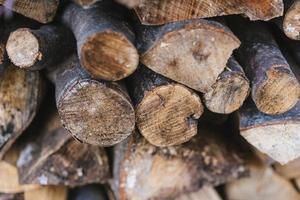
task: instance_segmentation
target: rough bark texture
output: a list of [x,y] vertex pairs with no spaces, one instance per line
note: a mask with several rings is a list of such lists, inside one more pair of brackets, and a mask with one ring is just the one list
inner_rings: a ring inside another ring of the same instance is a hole
[[141,134],[152,144],[156,146],[168,146],[177,145],[186,142],[197,134],[198,119],[202,114],[204,109],[200,99],[196,93],[182,85],[174,83],[166,78],[152,71],[141,65],[139,68],[133,75],[130,82],[132,94],[136,109],[136,114],[137,126]]
[[128,137],[134,129],[135,125],[135,118],[134,109],[125,88],[121,84],[114,82],[110,83],[92,79],[88,74],[81,69],[78,58],[76,56],[72,56],[62,63],[54,70],[50,73],[50,77],[55,82],[56,88],[56,102],[60,117],[65,128],[76,138],[80,141],[94,145],[109,146],[116,144]]
[[120,8],[115,6],[110,0],[105,0],[100,2],[96,6],[89,9],[84,9],[75,4],[71,4],[64,10],[63,17],[63,21],[72,29],[77,41],[77,50],[82,65],[93,77],[105,80],[114,81],[122,79],[128,76],[134,72],[138,64],[139,57],[134,44],[135,37],[128,24],[124,19],[123,12]]
[[283,12],[283,4],[282,0],[225,0],[189,0],[185,1],[171,0],[141,0],[133,2],[130,0],[120,0],[118,1],[128,6],[135,6],[135,11],[139,17],[142,23],[148,25],[157,25],[182,20],[200,18],[204,18],[225,15],[239,14],[243,14],[247,16],[252,20],[268,20],[275,17],[282,16]]
[[59,0],[15,0],[11,1],[5,0],[0,0],[0,4],[7,8],[27,17],[33,19],[42,23],[46,23],[51,22],[54,18],[59,4]]
[[259,150],[268,155],[275,160],[281,163],[281,164],[285,164],[299,157],[300,155],[300,136],[299,132],[300,124],[300,100],[293,109],[283,114],[274,116],[267,115],[257,110],[256,106],[252,102],[248,101],[239,111],[239,116],[240,132],[243,137],[251,144]]
[[96,3],[102,0],[73,0],[75,3],[86,9],[91,7],[92,6]]
[[296,40],[300,40],[300,1],[298,0],[293,1],[291,0],[286,0],[285,3],[285,7],[287,7],[288,8],[283,19],[283,24],[282,22],[283,29],[286,35],[291,39]]
[[227,143],[225,138],[219,138],[222,134],[213,130],[207,130],[207,133],[203,130],[202,134],[194,138],[187,143],[177,146],[165,148],[157,148],[149,143],[139,135],[135,134],[126,141],[119,145],[115,148],[114,163],[114,189],[117,199],[123,200],[128,199],[144,200],[151,199],[173,199],[178,196],[199,190],[204,185],[209,184],[217,185],[232,180],[241,176],[245,175],[247,170],[243,166],[243,162],[237,152],[232,149],[232,144]]
[[300,199],[300,195],[289,181],[281,177],[274,172],[271,168],[264,167],[260,167],[252,166],[250,173],[251,173],[250,177],[234,181],[226,185],[226,192],[228,200],[250,200],[248,199],[263,200],[269,199],[276,200],[296,200]]
[[138,49],[140,53],[140,61],[152,70],[173,80],[186,85],[200,92],[207,92],[215,82],[219,74],[223,71],[230,56],[233,50],[237,48],[240,44],[239,40],[235,37],[229,29],[217,22],[199,19],[197,20],[189,20],[181,22],[172,23],[162,26],[139,26],[138,31],[140,34],[138,40]]
[[238,58],[244,68],[246,74],[252,84],[252,98],[259,110],[264,113],[272,115],[281,114],[289,110],[294,107],[298,100],[300,95],[300,86],[295,76],[291,70],[289,65],[279,49],[279,48],[272,35],[262,23],[256,22],[251,22],[238,18],[228,20],[228,21],[234,31],[241,40],[242,44],[238,52]]
[[203,95],[204,102],[207,108],[211,111],[217,113],[224,114],[228,114],[233,112],[240,108],[249,94],[250,90],[250,85],[249,81],[244,72],[242,68],[239,64],[235,59],[236,58],[231,57],[228,61],[227,66],[223,72],[219,76],[216,82],[214,83],[209,91]]
[[12,144],[22,133],[28,126],[31,122],[35,115],[38,109],[41,99],[43,88],[42,79],[38,72],[29,72],[19,69],[11,64],[8,68],[7,66],[5,70],[0,76],[0,103],[1,101],[0,110],[0,127],[1,125],[0,134],[0,157],[2,157]]
[[76,47],[74,46],[75,40],[71,32],[67,29],[60,25],[46,25],[36,30],[31,29],[27,28],[21,28],[11,33],[9,37],[6,45],[6,49],[9,57],[12,62],[15,65],[21,68],[32,70],[39,70],[58,63],[63,60],[63,58],[71,54]]
[[67,187],[61,186],[45,186],[34,190],[26,191],[24,194],[24,200],[35,200],[39,199],[44,200],[67,200],[68,191]]
[[36,135],[32,135],[32,137],[21,151],[19,158],[17,162],[17,166],[19,171],[20,183],[25,184],[31,183],[42,185],[62,185],[75,186],[93,183],[104,183],[109,177],[108,159],[105,151],[103,148],[86,144],[82,144],[72,138],[63,128],[60,123],[59,116],[53,112],[46,118],[46,122],[40,123]]

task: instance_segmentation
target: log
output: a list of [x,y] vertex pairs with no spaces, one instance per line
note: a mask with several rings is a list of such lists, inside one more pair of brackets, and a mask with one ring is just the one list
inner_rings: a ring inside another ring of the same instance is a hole
[[11,65],[4,69],[6,70],[0,75],[0,119],[0,158],[2,158],[5,153],[29,125],[33,119],[39,107],[40,102],[41,102],[44,90],[42,77],[40,76],[39,72],[29,72],[19,69],[12,65]]
[[142,0],[114,0],[117,2],[127,7],[127,8],[131,8],[130,9],[140,5],[142,2]]
[[39,199],[48,200],[67,200],[68,190],[66,187],[62,186],[45,186],[34,190],[26,191],[24,194],[24,200],[35,200]]
[[98,2],[102,0],[73,0],[75,3],[86,9],[90,8],[91,7]]
[[138,33],[140,33],[137,46],[140,54],[140,61],[146,66],[157,73],[183,84],[191,88],[201,92],[208,92],[211,87],[216,80],[219,74],[223,71],[226,66],[227,61],[232,53],[232,51],[240,45],[240,41],[236,38],[228,28],[217,22],[199,19],[195,20],[189,20],[181,22],[172,23],[161,26],[145,26],[137,25]]
[[287,7],[288,8],[283,18],[282,26],[285,34],[291,39],[296,40],[300,40],[300,14],[299,16],[300,8],[300,1],[298,0],[286,0],[285,3],[285,7]]
[[214,132],[215,130],[202,130],[202,134],[195,137],[187,143],[173,147],[159,148],[152,145],[138,134],[134,134],[124,142],[117,145],[115,149],[114,160],[114,178],[113,187],[117,199],[123,200],[128,199],[144,200],[151,199],[173,199],[183,194],[198,191],[204,185],[218,185],[242,176],[246,175],[247,171],[243,166],[243,161],[239,153],[231,147],[235,147],[232,142],[226,143],[226,138],[222,138],[221,132]]
[[135,37],[127,22],[123,20],[125,17],[121,14],[125,12],[115,5],[110,1],[106,0],[100,2],[95,6],[89,9],[84,9],[75,4],[70,4],[64,11],[62,18],[66,25],[72,29],[77,41],[77,49],[81,64],[92,77],[110,81],[115,81],[123,79],[133,73],[138,66],[139,58],[137,51],[134,45]]
[[54,185],[64,185],[73,187],[93,183],[104,183],[108,179],[110,174],[109,172],[108,159],[105,151],[103,148],[86,144],[82,144],[72,138],[61,125],[59,118],[57,113],[53,112],[45,119],[44,123],[40,122],[40,127],[36,130],[31,130],[36,132],[37,135],[33,135],[27,139],[31,142],[25,144],[23,149],[21,151],[17,164],[20,183],[25,184]]
[[102,186],[98,185],[87,185],[79,188],[75,188],[74,191],[72,191],[70,195],[70,199],[77,200],[109,200],[109,198],[108,198],[104,188]]
[[197,134],[198,119],[202,114],[204,109],[199,96],[194,92],[181,84],[177,84],[162,76],[154,72],[142,65],[140,65],[139,69],[135,72],[130,81],[130,91],[133,91],[131,96],[134,102],[136,110],[136,124],[141,134],[153,145],[162,147],[176,145],[186,142]]
[[205,186],[198,191],[191,193],[182,195],[174,200],[222,200],[222,199],[214,188],[209,186]]
[[47,23],[51,22],[54,18],[56,14],[59,5],[59,1],[57,0],[34,0],[36,1],[28,0],[0,0],[0,4],[6,8],[32,19],[42,23]]
[[288,179],[292,179],[300,177],[300,171],[299,173],[300,165],[300,158],[298,158],[294,160],[285,165],[282,165],[278,163],[277,162],[274,166],[275,171],[280,175]]
[[246,20],[236,18],[229,20],[230,26],[240,39],[242,44],[237,53],[238,54],[238,58],[244,68],[246,74],[252,84],[251,96],[257,107],[262,112],[271,115],[277,115],[286,112],[295,106],[300,96],[300,86],[288,63],[282,54],[277,44],[272,35],[262,23],[256,22],[249,22]]
[[257,109],[253,102],[248,101],[239,111],[239,123],[240,133],[246,140],[260,151],[266,154],[275,160],[282,164],[286,164],[300,156],[300,151],[299,147],[300,143],[300,136],[299,132],[300,124],[300,100],[293,109],[283,114],[274,116],[268,115],[261,112]]
[[242,68],[233,56],[228,61],[227,65],[225,69],[219,76],[216,82],[214,83],[209,91],[203,95],[204,104],[209,110],[216,113],[225,114],[229,114],[239,109],[242,105],[246,99],[249,94],[250,90],[250,85],[249,81],[244,72]]
[[10,34],[6,46],[7,53],[12,63],[18,67],[30,70],[39,70],[56,64],[62,61],[66,56],[70,55],[75,48],[75,40],[72,35],[71,31],[60,25],[45,25],[40,28],[36,30],[27,28],[20,28]]
[[189,19],[203,18],[219,16],[225,15],[240,14],[244,14],[252,20],[269,20],[276,17],[283,15],[283,0],[262,0],[258,1],[248,0],[225,0],[227,1],[220,0],[190,0],[186,1],[168,0],[141,0],[137,1],[127,0],[117,0],[120,2],[128,6],[134,6],[134,9],[140,20],[143,24],[148,25],[158,25],[165,24],[171,22]]
[[80,141],[93,145],[110,146],[118,143],[125,139],[133,132],[135,125],[135,118],[134,109],[125,88],[121,84],[114,82],[111,83],[92,79],[80,66],[77,56],[72,56],[58,66],[54,69],[50,70],[49,75],[56,86],[56,104],[60,117],[65,128],[76,138]]
[[300,199],[300,195],[289,181],[283,178],[278,175],[270,168],[266,167],[262,167],[252,166],[251,169],[251,176],[249,177],[234,181],[230,183],[226,184],[226,192],[228,200],[250,200],[248,199],[263,200],[269,199],[276,200],[283,200],[281,199],[290,200],[296,200]]

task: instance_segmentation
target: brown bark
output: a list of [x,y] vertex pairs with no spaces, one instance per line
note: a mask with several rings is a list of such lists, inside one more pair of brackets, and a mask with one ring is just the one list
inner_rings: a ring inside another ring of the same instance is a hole
[[74,137],[83,142],[95,145],[106,146],[110,146],[120,142],[130,135],[134,129],[135,123],[135,118],[134,109],[125,88],[121,84],[114,82],[111,83],[92,79],[86,72],[81,69],[77,56],[72,56],[62,63],[54,70],[50,73],[50,77],[55,82],[56,88],[56,102],[59,114],[64,126]]
[[228,114],[233,112],[240,108],[249,94],[250,90],[250,84],[242,68],[239,64],[235,59],[236,58],[231,57],[228,61],[227,65],[225,69],[219,76],[216,82],[212,86],[210,90],[206,93],[203,96],[204,103],[209,110],[216,113],[224,114]]
[[21,28],[11,33],[8,39],[6,46],[7,52],[10,59],[15,65],[21,68],[32,70],[39,70],[56,64],[63,60],[63,58],[69,55],[76,47],[74,46],[75,40],[71,32],[67,29],[60,25],[46,25],[36,30],[31,29],[27,28]]
[[135,6],[134,8],[142,23],[148,25],[158,25],[181,20],[212,17],[217,16],[237,14],[243,14],[247,16],[252,20],[268,20],[275,17],[282,16],[283,12],[283,0],[261,0],[257,1],[249,0],[192,0],[185,1],[169,0],[141,0],[132,2],[132,0],[120,0],[118,1],[128,6]]
[[128,24],[124,19],[123,11],[109,0],[105,0],[89,9],[84,9],[75,4],[71,4],[64,9],[63,20],[72,30],[77,40],[77,49],[81,64],[94,78],[99,78],[110,81],[114,81],[122,79],[128,76],[134,72],[138,64],[139,57],[136,49],[134,45],[135,36]]
[[92,6],[96,3],[102,0],[73,0],[75,3],[86,9],[91,7]]
[[151,199],[153,200],[158,199],[173,199],[178,196],[199,190],[204,185],[218,185],[223,183],[245,175],[247,170],[243,166],[243,162],[237,151],[233,150],[233,144],[226,143],[229,141],[222,136],[222,133],[212,129],[207,129],[202,131],[201,135],[195,137],[190,141],[184,144],[172,147],[164,148],[159,148],[154,146],[149,143],[139,135],[135,134],[126,141],[120,144],[115,148],[114,161],[114,189],[117,199],[123,200],[128,199],[144,200]]
[[162,75],[196,90],[202,92],[207,92],[215,82],[219,74],[223,71],[230,56],[233,50],[237,48],[240,44],[239,40],[236,38],[228,28],[217,22],[199,19],[197,20],[189,20],[181,22],[172,23],[162,26],[138,26],[138,32],[140,33],[138,41],[138,47],[140,54],[140,61],[149,68]]
[[139,68],[134,74],[131,79],[130,83],[131,87],[129,91],[133,91],[131,96],[135,102],[137,126],[141,134],[152,144],[156,146],[168,146],[177,145],[186,142],[197,134],[198,119],[203,114],[203,106],[200,99],[196,93],[180,84],[177,84],[162,76],[148,69],[141,64]]
[[44,200],[67,200],[68,190],[66,187],[62,186],[45,186],[34,190],[26,191],[24,194],[24,200],[35,200],[39,199]]
[[36,1],[28,0],[15,0],[11,1],[5,0],[0,0],[0,4],[6,8],[32,19],[33,19],[42,23],[46,23],[51,22],[54,18],[56,14],[57,8],[58,10],[59,1],[57,0],[34,0]]
[[282,114],[294,107],[298,100],[300,95],[300,86],[295,76],[291,70],[289,65],[280,50],[272,35],[262,23],[256,22],[251,22],[238,18],[227,21],[230,23],[232,29],[242,41],[242,44],[238,52],[238,58],[244,68],[246,74],[252,84],[252,91],[251,96],[257,107],[262,112],[272,115]]
[[1,103],[0,108],[1,112],[0,123],[1,128],[0,131],[0,156],[1,158],[14,142],[23,132],[26,129],[33,119],[38,109],[42,96],[44,90],[43,88],[42,79],[38,72],[29,72],[19,69],[12,65],[11,65],[5,69],[5,70],[0,76],[0,101]]
[[17,164],[19,172],[20,183],[25,184],[54,185],[66,185],[72,187],[92,183],[104,183],[109,177],[108,159],[105,151],[103,148],[86,144],[82,144],[72,138],[61,125],[59,118],[57,113],[46,113],[49,114],[44,123],[40,121],[40,125],[37,130],[31,130],[37,133],[28,138],[29,143],[23,144],[25,146],[21,151]]

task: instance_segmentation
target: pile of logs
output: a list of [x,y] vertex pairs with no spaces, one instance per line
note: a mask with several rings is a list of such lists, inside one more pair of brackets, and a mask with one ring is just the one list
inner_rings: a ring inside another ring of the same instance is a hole
[[23,0],[0,0],[0,195],[0,199],[21,200],[170,200],[247,200],[251,199],[300,200],[300,0],[186,0]]

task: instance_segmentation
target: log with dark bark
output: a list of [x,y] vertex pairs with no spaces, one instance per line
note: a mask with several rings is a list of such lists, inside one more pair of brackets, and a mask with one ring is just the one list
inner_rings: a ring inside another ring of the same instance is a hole
[[4,72],[0,76],[0,103],[1,101],[0,110],[0,127],[1,125],[0,134],[0,156],[1,158],[14,142],[23,132],[26,129],[33,119],[37,111],[42,98],[42,95],[44,91],[42,79],[40,76],[39,72],[29,72],[19,69],[11,64],[10,66],[6,67]]
[[134,72],[138,64],[139,57],[134,44],[135,37],[129,25],[125,20],[123,14],[122,16],[123,11],[109,0],[99,2],[96,6],[89,9],[84,9],[75,4],[68,5],[64,11],[63,16],[63,21],[72,29],[77,41],[77,49],[81,64],[94,78],[99,78],[110,81],[114,81],[122,79],[128,76]]
[[67,200],[68,192],[68,188],[64,186],[44,186],[34,190],[26,191],[24,194],[24,200],[39,200],[37,199],[46,200]]
[[247,170],[243,167],[243,161],[237,151],[233,150],[232,139],[231,144],[227,143],[229,141],[224,134],[215,130],[206,129],[202,130],[202,134],[191,139],[192,140],[184,144],[172,147],[162,148],[155,147],[149,143],[139,135],[135,134],[123,143],[117,145],[115,149],[114,159],[114,179],[113,188],[116,194],[117,199],[123,200],[128,199],[173,199],[181,195],[197,191],[204,185],[218,185],[242,176],[247,174]]
[[39,70],[56,64],[63,60],[63,58],[69,55],[73,52],[75,48],[75,40],[72,35],[71,31],[60,25],[46,25],[36,30],[31,29],[27,28],[21,28],[11,33],[8,39],[6,46],[7,53],[9,57],[13,64],[21,68],[32,70]]
[[238,18],[233,18],[228,21],[232,29],[242,41],[242,44],[237,53],[238,54],[238,58],[244,68],[246,74],[252,84],[252,98],[259,110],[267,114],[274,115],[281,114],[289,110],[294,107],[298,100],[300,95],[300,86],[288,63],[282,54],[272,35],[262,23],[256,22],[251,22]]
[[240,108],[244,102],[248,95],[250,91],[250,84],[242,68],[233,56],[228,61],[227,65],[225,69],[219,76],[216,82],[214,83],[209,91],[203,95],[203,99],[206,106],[210,111],[217,113],[224,114],[228,114],[233,112]]
[[282,164],[285,164],[299,157],[300,155],[300,135],[299,131],[300,125],[300,100],[293,109],[283,114],[274,116],[268,115],[261,112],[257,109],[253,102],[248,101],[244,105],[239,111],[239,120],[240,132],[243,137],[251,144],[259,150],[272,158]]
[[237,48],[240,44],[240,42],[228,28],[217,22],[199,19],[197,20],[189,20],[181,22],[172,23],[162,26],[143,26],[137,25],[139,35],[138,42],[138,48],[140,55],[140,59],[142,63],[152,70],[173,80],[186,85],[200,92],[208,92],[211,87],[216,80],[219,74],[223,71],[230,56],[233,50]]
[[243,14],[247,16],[252,20],[268,20],[275,17],[282,16],[283,12],[283,4],[282,0],[262,0],[258,1],[248,0],[192,0],[185,1],[171,0],[116,0],[128,7],[134,7],[135,11],[139,17],[142,23],[148,25],[158,25],[181,20],[212,17],[217,16],[237,14]]
[[136,110],[136,124],[141,134],[152,144],[156,146],[168,146],[177,145],[186,142],[197,134],[198,119],[203,114],[203,106],[200,97],[193,91],[180,84],[177,84],[141,65],[139,68],[133,75],[130,82],[130,91],[132,91],[132,98],[135,104]]
[[118,83],[114,82],[111,83],[92,79],[80,66],[77,56],[72,56],[59,65],[54,69],[50,70],[49,76],[56,85],[56,102],[59,114],[64,126],[74,137],[83,142],[95,145],[106,146],[110,146],[120,142],[129,136],[135,128],[135,118],[134,109],[124,86]]
[[104,183],[109,177],[108,159],[105,151],[103,148],[86,144],[82,144],[72,138],[61,125],[59,118],[57,113],[51,112],[53,113],[47,113],[48,115],[44,122],[40,122],[37,130],[32,130],[32,132],[36,132],[36,134],[31,134],[28,139],[29,143],[23,144],[24,148],[21,150],[17,165],[19,173],[19,180],[21,184],[57,185],[77,186],[92,183]]
[[29,18],[36,20],[42,23],[46,23],[51,22],[54,18],[59,4],[59,0],[33,0],[35,1],[29,0],[0,0],[0,4],[6,8],[14,11]]
[[73,0],[75,3],[86,9],[91,7],[92,6],[96,3],[102,0]]

